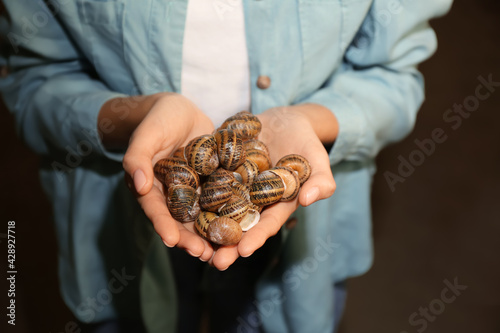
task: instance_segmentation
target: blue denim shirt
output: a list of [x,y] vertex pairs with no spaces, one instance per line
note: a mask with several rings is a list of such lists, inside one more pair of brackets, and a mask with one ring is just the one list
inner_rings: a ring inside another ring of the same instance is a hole
[[[44,189],[52,202],[59,249],[59,271],[63,299],[81,321],[98,321],[121,316],[136,317],[141,310],[151,332],[164,331],[174,326],[176,294],[164,246],[154,234],[135,200],[124,185],[121,164],[123,153],[107,151],[102,145],[96,129],[99,110],[105,101],[118,96],[180,90],[182,47],[187,1],[127,0],[55,0],[49,1],[5,0],[9,19],[1,17],[0,28],[6,43],[0,56],[0,66],[7,66],[10,74],[0,79],[0,89],[6,104],[15,115],[17,131],[30,148],[42,156],[40,176]],[[268,332],[333,332],[333,283],[364,273],[369,269],[373,257],[370,222],[370,189],[376,153],[387,144],[401,139],[410,132],[423,99],[423,79],[416,68],[436,50],[436,37],[426,21],[447,12],[452,0],[243,0],[251,83],[251,111],[256,114],[273,107],[301,103],[319,103],[330,109],[338,118],[340,133],[329,155],[338,190],[331,198],[297,211],[298,224],[284,239],[280,260],[261,281],[257,291],[259,312]],[[271,86],[264,91],[254,84],[261,74],[271,77]],[[214,1],[214,10],[218,10],[222,19],[232,2]],[[115,110],[126,116],[129,108]]]

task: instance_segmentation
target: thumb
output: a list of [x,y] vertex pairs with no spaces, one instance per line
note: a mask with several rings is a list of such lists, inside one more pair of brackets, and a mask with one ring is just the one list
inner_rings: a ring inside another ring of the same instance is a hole
[[336,184],[331,171],[330,162],[328,155],[324,149],[318,149],[309,156],[311,156],[310,160],[312,172],[310,177],[302,186],[299,196],[299,203],[303,206],[307,206],[319,200],[328,198],[333,194],[336,188]]
[[136,192],[140,195],[144,195],[150,192],[153,185],[154,179],[153,165],[152,161],[156,153],[160,150],[163,139],[160,132],[150,129],[146,126],[139,126],[133,134],[130,140],[129,146],[123,159],[123,169],[131,176]]

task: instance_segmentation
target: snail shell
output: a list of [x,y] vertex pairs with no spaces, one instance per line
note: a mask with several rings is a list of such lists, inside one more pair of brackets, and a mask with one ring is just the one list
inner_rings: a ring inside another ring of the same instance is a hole
[[275,166],[281,167],[282,166],[288,167],[292,169],[297,172],[300,182],[301,187],[307,180],[311,174],[311,168],[310,164],[305,157],[297,154],[292,154],[282,157]]
[[206,184],[227,184],[231,185],[236,180],[235,175],[233,172],[226,170],[223,168],[218,168],[208,177],[205,183]]
[[191,167],[199,174],[205,176],[209,175],[215,171],[219,165],[219,161],[217,153],[217,144],[214,137],[211,135],[202,135],[190,141],[186,147],[184,152],[187,163]]
[[272,165],[271,160],[269,156],[269,154],[262,150],[258,149],[250,149],[246,151],[246,156],[247,160],[250,160],[254,162],[258,166],[259,172],[262,172],[269,169]]
[[299,192],[300,188],[300,183],[298,175],[295,171],[288,167],[276,167],[269,170],[269,171],[274,173],[281,177],[285,186],[285,190],[282,197],[279,201],[290,201],[296,198]]
[[237,244],[241,240],[242,234],[242,230],[239,224],[235,221],[230,218],[226,217],[220,217],[215,219],[208,224],[207,233],[207,238],[212,242],[219,245],[228,246]]
[[253,139],[244,142],[244,149],[247,151],[251,149],[256,149],[264,151],[267,155],[268,156],[270,155],[267,146],[261,141],[257,139]]
[[249,230],[259,222],[260,218],[260,213],[256,210],[252,209],[248,209],[248,211],[240,222],[240,226],[244,232]]
[[215,213],[203,211],[201,211],[201,212],[196,220],[195,225],[195,227],[202,237],[207,238],[207,231],[209,223],[210,223],[218,217]]
[[171,157],[169,158],[162,159],[158,161],[157,161],[155,165],[154,166],[154,171],[155,177],[163,183],[165,184],[165,179],[166,175],[170,172],[170,168],[173,166],[178,165],[186,165],[186,162],[182,159],[180,159],[175,157]]
[[247,201],[239,196],[233,195],[230,199],[219,211],[220,216],[224,216],[232,219],[237,222],[241,221],[247,212],[249,206]]
[[179,147],[177,150],[176,149],[172,155],[172,157],[181,159],[185,161],[186,161],[184,151],[185,153],[185,147]]
[[176,185],[168,187],[167,200],[167,205],[172,216],[176,220],[182,222],[190,222],[196,220],[200,212],[200,208],[198,202],[198,197],[195,189],[187,185]]
[[245,185],[241,183],[237,182],[233,182],[232,186],[231,184],[231,188],[233,195],[235,195],[247,201],[248,202],[250,202],[249,188]]
[[205,183],[202,187],[202,192],[199,201],[201,208],[207,211],[213,212],[217,212],[219,208],[220,208],[229,201],[233,194],[231,186],[227,184],[213,184]]
[[234,131],[244,140],[251,139],[257,137],[261,130],[262,126],[260,120],[256,116],[251,113],[247,111],[242,111],[226,119],[219,129],[229,129]]
[[186,165],[172,165],[169,170],[165,177],[165,186],[170,187],[176,185],[186,185],[191,187],[197,189],[200,183],[199,177],[195,170]]
[[252,183],[259,172],[259,168],[257,164],[251,160],[247,160],[235,170],[235,172],[241,175],[242,183],[248,184]]
[[283,181],[280,176],[274,173],[269,171],[265,171],[257,176],[250,188],[250,194],[251,202],[259,206],[264,206],[269,205],[276,202],[280,200],[283,195],[284,191],[284,185]]
[[219,159],[220,164],[224,169],[233,171],[239,166],[244,163],[246,157],[241,138],[233,131],[229,129],[223,129],[216,132],[214,136],[217,143],[217,151]]

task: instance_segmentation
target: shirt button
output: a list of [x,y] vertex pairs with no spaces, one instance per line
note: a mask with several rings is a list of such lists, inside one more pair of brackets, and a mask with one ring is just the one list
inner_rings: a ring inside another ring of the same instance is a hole
[[271,84],[271,79],[267,76],[262,75],[258,77],[257,82],[257,87],[264,90],[269,88]]

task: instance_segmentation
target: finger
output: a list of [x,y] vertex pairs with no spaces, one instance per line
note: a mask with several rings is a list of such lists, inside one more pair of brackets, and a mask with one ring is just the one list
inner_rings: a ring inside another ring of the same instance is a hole
[[210,260],[213,256],[214,254],[214,250],[211,244],[205,241],[205,249],[201,256],[199,258],[201,261],[206,262]]
[[265,243],[268,238],[275,235],[293,212],[297,209],[298,205],[297,199],[289,202],[281,202],[267,208],[263,211],[259,222],[243,236],[238,246],[238,252],[243,257],[248,257]]
[[211,264],[221,271],[225,270],[237,260],[239,256],[238,248],[235,244],[235,246],[223,246],[218,249],[215,253],[211,261]]
[[135,188],[140,195],[144,195],[150,191],[153,185],[154,177],[152,161],[155,154],[161,151],[164,140],[164,132],[159,123],[149,121],[145,119],[134,132],[132,136],[126,153],[123,160],[123,167],[127,173],[132,176]]
[[172,218],[165,203],[164,197],[156,186],[153,186],[152,190],[145,195],[138,197],[138,200],[142,208],[146,215],[152,223],[156,232],[162,239],[165,244],[170,247],[176,246],[180,239],[179,228],[176,220]]
[[178,223],[179,231],[179,241],[176,246],[183,249],[187,252],[194,257],[200,257],[205,251],[205,244],[202,238],[198,235],[194,233],[192,228],[193,222],[189,223]]
[[302,206],[307,206],[319,200],[330,197],[334,193],[336,186],[331,170],[329,157],[322,144],[312,144],[307,156],[312,168],[311,176],[302,186],[299,195],[299,201]]

